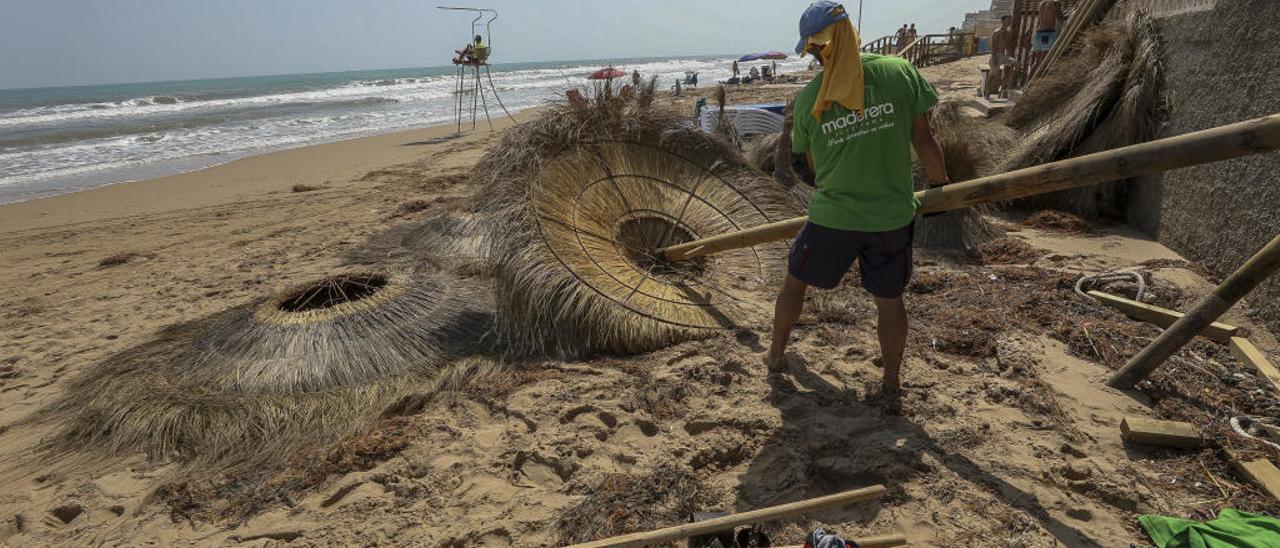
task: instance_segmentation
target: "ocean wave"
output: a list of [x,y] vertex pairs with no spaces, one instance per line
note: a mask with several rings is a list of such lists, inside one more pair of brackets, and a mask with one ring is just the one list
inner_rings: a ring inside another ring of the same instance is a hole
[[[283,77],[263,84],[251,80],[238,87],[158,86],[131,97],[112,89],[110,98],[79,95],[81,102],[37,106],[0,113],[0,191],[0,203],[11,200],[16,190],[50,186],[72,190],[116,181],[147,166],[172,163],[199,162],[434,124],[455,122],[455,74],[439,72],[425,75],[353,73],[349,79],[332,78],[328,86],[316,86],[314,77],[291,82]],[[516,112],[560,96],[565,88],[591,85],[585,77],[608,61],[494,69],[491,77],[507,109]],[[686,71],[697,71],[706,85],[729,76],[730,59],[653,59],[629,63],[614,61],[614,66],[628,73],[638,69],[644,78],[658,77],[660,88],[666,88]],[[484,80],[488,108],[494,120],[503,116]],[[245,96],[243,90],[255,85],[282,90]],[[806,60],[779,61],[783,71],[803,67]],[[470,125],[470,97],[463,107],[464,124]],[[477,126],[486,126],[483,109],[477,109]],[[151,169],[145,176],[163,175]]]
[[316,90],[209,100],[158,96],[141,97],[114,103],[75,103],[11,111],[0,117],[0,127],[25,127],[54,124],[65,124],[112,118],[179,114],[190,111],[264,107],[293,104],[348,103],[356,101],[366,104],[395,103],[422,92],[437,91],[445,96],[454,83],[441,77],[419,79],[416,83],[402,83],[373,87],[353,83]]

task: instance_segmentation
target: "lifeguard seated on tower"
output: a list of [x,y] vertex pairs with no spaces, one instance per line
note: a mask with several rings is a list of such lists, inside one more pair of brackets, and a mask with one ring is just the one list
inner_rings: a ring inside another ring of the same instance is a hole
[[454,50],[459,55],[453,59],[453,64],[458,65],[482,65],[486,64],[490,52],[490,48],[484,44],[481,35],[475,35],[473,43],[469,43],[463,50]]

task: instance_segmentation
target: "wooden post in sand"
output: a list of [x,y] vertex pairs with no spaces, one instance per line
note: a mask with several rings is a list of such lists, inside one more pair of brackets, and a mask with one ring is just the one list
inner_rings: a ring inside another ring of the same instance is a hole
[[1107,385],[1114,388],[1127,389],[1144,379],[1176,352],[1280,267],[1280,234],[1268,244],[1201,301],[1181,319],[1176,322],[1108,379]]
[[762,509],[739,513],[704,521],[680,525],[654,531],[629,534],[576,545],[570,548],[615,548],[647,546],[721,531],[739,526],[784,518],[808,512],[832,508],[852,503],[876,499],[885,494],[886,490],[881,484],[869,487]]
[[[918,215],[959,209],[983,203],[1004,201],[1111,181],[1149,175],[1175,169],[1241,157],[1280,149],[1280,114],[1102,152],[927,190],[915,194],[921,203]],[[798,217],[753,228],[689,242],[657,250],[669,261],[681,261],[725,251],[786,239],[795,236],[807,221],[807,217]]]

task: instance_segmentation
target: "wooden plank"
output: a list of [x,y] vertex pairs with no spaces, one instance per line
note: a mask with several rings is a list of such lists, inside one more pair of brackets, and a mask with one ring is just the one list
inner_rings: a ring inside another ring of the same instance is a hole
[[1161,446],[1187,448],[1201,448],[1207,443],[1193,424],[1183,422],[1165,421],[1133,416],[1123,418],[1120,427],[1123,440],[1138,443]]
[[1232,355],[1242,362],[1248,365],[1269,381],[1280,392],[1280,370],[1270,363],[1266,356],[1247,339],[1240,337],[1232,337],[1230,341],[1230,350]]
[[1161,366],[1164,362],[1254,289],[1273,273],[1280,269],[1280,234],[1266,245],[1211,292],[1200,300],[1187,314],[1161,333],[1157,338],[1112,375],[1106,382],[1107,386],[1118,389],[1131,388]]
[[[899,534],[887,534],[871,537],[847,539],[856,542],[859,547],[864,548],[889,548],[908,545],[905,535]],[[790,546],[784,546],[778,548],[803,548],[803,545],[792,545]]]
[[[1150,323],[1166,329],[1183,317],[1183,313],[1144,303],[1100,291],[1088,291],[1088,294],[1103,303],[1124,313],[1132,318]],[[1229,343],[1231,339],[1241,334],[1241,328],[1215,321],[1198,334],[1218,342]]]
[[1268,460],[1262,459],[1246,462],[1236,459],[1233,455],[1232,462],[1237,471],[1275,499],[1280,500],[1280,470]]
[[882,484],[871,487],[790,503],[768,508],[739,513],[699,522],[680,525],[654,531],[634,533],[576,545],[572,548],[614,548],[647,546],[706,534],[742,525],[780,519],[814,511],[838,507],[848,504],[876,499],[884,495],[887,490]]

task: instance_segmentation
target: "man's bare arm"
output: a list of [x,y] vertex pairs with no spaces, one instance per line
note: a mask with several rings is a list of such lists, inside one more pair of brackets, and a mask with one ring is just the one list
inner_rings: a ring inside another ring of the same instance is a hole
[[931,127],[926,114],[920,114],[913,119],[912,136],[912,144],[917,156],[925,169],[932,187],[950,183],[946,170],[944,154],[933,135]]

